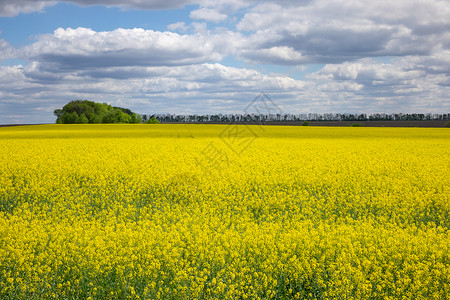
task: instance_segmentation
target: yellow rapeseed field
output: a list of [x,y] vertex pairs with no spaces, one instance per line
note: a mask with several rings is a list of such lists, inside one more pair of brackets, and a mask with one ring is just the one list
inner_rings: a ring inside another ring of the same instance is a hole
[[450,129],[382,128],[272,127],[224,125],[40,125],[0,128],[0,299],[281,299],[450,299]]

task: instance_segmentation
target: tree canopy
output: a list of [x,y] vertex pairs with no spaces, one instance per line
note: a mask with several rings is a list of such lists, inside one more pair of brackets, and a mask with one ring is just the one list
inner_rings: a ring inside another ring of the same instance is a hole
[[80,123],[78,124],[95,123],[142,123],[142,119],[140,115],[133,112],[129,109],[118,107],[114,107],[105,103],[98,103],[86,100],[74,100],[65,105],[62,109],[57,109],[53,112],[57,118],[56,123],[61,124],[73,124]]

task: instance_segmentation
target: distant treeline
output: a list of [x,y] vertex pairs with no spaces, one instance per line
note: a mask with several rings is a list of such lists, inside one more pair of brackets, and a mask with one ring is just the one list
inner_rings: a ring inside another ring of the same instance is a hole
[[199,123],[210,122],[214,123],[247,122],[270,122],[321,121],[415,121],[438,120],[450,120],[450,114],[435,114],[429,113],[425,114],[417,113],[408,114],[404,113],[380,114],[354,114],[326,113],[324,114],[310,113],[308,114],[224,114],[183,115],[177,114],[163,114],[149,115],[143,114],[142,118],[144,122],[151,116],[157,119],[161,122],[179,123]]
[[112,106],[105,103],[98,103],[86,100],[76,100],[68,103],[61,109],[54,110],[54,113],[57,118],[56,123],[65,124],[69,124],[78,123],[82,124],[91,123],[143,123],[156,124],[160,122],[169,123],[218,123],[251,122],[261,123],[270,122],[291,122],[314,121],[348,121],[352,122],[365,121],[439,121],[450,119],[450,113],[441,114],[431,113],[414,113],[370,114],[330,113],[320,114],[316,113],[300,114],[286,114],[282,113],[274,114],[206,114],[199,115],[195,114],[188,115],[178,114],[168,114],[142,115],[132,112],[130,109]]

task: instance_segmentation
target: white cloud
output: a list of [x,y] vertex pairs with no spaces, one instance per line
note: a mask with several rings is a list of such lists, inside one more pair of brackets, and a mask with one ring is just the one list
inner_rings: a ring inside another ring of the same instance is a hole
[[168,25],[167,28],[172,31],[177,31],[186,32],[188,30],[188,26],[184,23],[186,22],[177,22]]
[[190,12],[190,17],[193,19],[202,19],[207,21],[216,23],[221,22],[227,19],[227,15],[219,12],[219,11],[213,9],[207,8],[201,8]]
[[114,66],[164,66],[193,64],[220,60],[223,55],[220,50],[215,48],[213,41],[209,36],[200,34],[194,35],[180,35],[176,33],[137,29],[119,29],[107,32],[96,32],[87,28],[67,29],[59,28],[52,34],[40,36],[38,41],[26,47],[22,51],[23,55],[27,58],[45,63],[48,68],[58,72],[71,70],[86,69]]
[[51,6],[57,3],[59,1],[48,1],[20,0],[2,0],[0,3],[0,17],[12,17],[17,15],[21,13],[29,13],[39,11],[41,11],[44,7]]
[[0,90],[4,92],[8,90],[12,85],[16,85],[16,88],[22,88],[27,86],[27,79],[23,72],[23,67],[19,66],[4,66],[0,67],[1,70],[0,75]]
[[275,46],[270,48],[260,49],[249,49],[251,50],[244,49],[238,54],[246,58],[251,57],[250,61],[255,60],[266,63],[283,65],[286,64],[290,65],[295,64],[300,64],[306,61],[302,54],[291,47],[287,46]]
[[432,63],[427,62],[428,68],[422,68],[413,56],[394,60],[390,63],[381,63],[371,59],[364,59],[354,62],[348,62],[337,65],[326,65],[319,71],[308,76],[308,79],[316,83],[319,88],[330,93],[338,91],[345,92],[353,92],[346,96],[350,99],[360,97],[367,100],[366,106],[360,107],[368,111],[373,111],[376,107],[387,112],[401,111],[406,112],[420,111],[425,112],[441,112],[450,110],[449,94],[450,90],[448,71],[433,72]]
[[0,39],[0,64],[6,59],[13,58],[15,55],[15,49],[6,41],[2,39]]
[[446,1],[435,0],[425,1],[416,0],[408,1],[354,1],[316,0],[302,6],[288,7],[273,3],[264,3],[256,6],[241,19],[237,26],[238,30],[248,32],[247,42],[241,57],[255,63],[280,63],[279,53],[275,51],[270,55],[272,47],[288,47],[301,54],[303,59],[299,60],[297,55],[293,55],[291,60],[281,60],[288,64],[307,63],[337,63],[367,57],[418,55],[429,55],[441,47],[449,47],[450,43],[449,29],[450,25],[450,4]]

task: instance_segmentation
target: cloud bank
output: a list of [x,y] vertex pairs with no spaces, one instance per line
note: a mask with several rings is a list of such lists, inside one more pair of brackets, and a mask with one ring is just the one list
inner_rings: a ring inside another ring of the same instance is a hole
[[157,32],[150,30],[136,29],[119,29],[108,32],[98,32],[85,28],[69,29],[58,28],[53,34],[41,36],[37,42],[23,49],[24,56],[32,60],[38,61],[54,68],[64,70],[87,69],[120,66],[168,66],[194,64],[220,60],[223,56],[214,44],[214,37],[202,35],[181,35],[170,32]]

